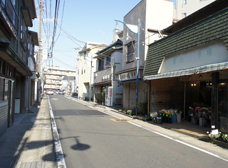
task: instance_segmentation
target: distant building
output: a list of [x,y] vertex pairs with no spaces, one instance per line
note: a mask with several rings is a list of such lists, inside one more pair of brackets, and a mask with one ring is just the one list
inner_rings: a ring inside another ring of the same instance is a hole
[[70,76],[74,76],[74,77],[76,76],[76,72],[75,70],[71,70],[63,69],[56,67],[48,67],[44,69],[44,75],[45,73],[44,82],[44,90],[61,90],[62,88],[62,81],[64,78],[65,77]]
[[176,13],[175,18],[180,20],[181,19],[185,18],[186,16],[190,15],[198,10],[211,3],[215,1],[216,0],[176,0]]

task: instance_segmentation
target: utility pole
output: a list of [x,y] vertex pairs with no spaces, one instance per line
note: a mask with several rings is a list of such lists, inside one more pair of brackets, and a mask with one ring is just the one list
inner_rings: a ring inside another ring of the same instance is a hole
[[43,75],[42,70],[42,18],[43,4],[42,0],[40,0],[39,9],[39,47],[38,56],[37,63],[38,63],[37,67],[37,71],[39,74],[39,78],[37,84],[37,102],[39,103],[41,100],[41,86],[43,85],[41,85],[43,81],[42,76]]

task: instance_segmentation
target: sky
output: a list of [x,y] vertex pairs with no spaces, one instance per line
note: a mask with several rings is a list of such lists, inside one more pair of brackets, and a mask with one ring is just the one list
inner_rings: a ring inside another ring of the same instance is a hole
[[[106,43],[111,44],[113,39],[113,31],[116,25],[115,20],[119,20],[123,21],[123,17],[141,1],[139,0],[117,0],[113,1],[109,0],[60,0],[59,10],[57,23],[58,25],[56,31],[55,40],[55,44],[53,50],[53,65],[51,59],[43,59],[43,66],[48,65],[58,66],[65,69],[72,69],[76,70],[77,65],[76,56],[78,52],[78,48],[83,47],[85,42],[89,41],[91,42]],[[43,58],[45,58],[47,54],[45,52],[50,48],[53,32],[54,18],[53,20],[55,3],[57,1],[51,0],[43,0],[43,4],[44,8],[43,11],[42,42],[44,54],[43,53]],[[39,32],[39,10],[38,5],[41,0],[35,0],[36,5],[37,9],[37,18],[33,22],[33,27],[29,29],[33,31]],[[123,28],[121,24],[119,24],[119,28]],[[175,0],[171,0],[175,4]],[[38,47],[35,48],[38,50]]]

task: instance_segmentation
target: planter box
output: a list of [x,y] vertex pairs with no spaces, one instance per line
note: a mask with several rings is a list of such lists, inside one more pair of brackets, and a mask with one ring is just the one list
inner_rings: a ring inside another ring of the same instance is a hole
[[206,120],[203,118],[199,118],[199,124],[202,128],[203,127],[206,125]]

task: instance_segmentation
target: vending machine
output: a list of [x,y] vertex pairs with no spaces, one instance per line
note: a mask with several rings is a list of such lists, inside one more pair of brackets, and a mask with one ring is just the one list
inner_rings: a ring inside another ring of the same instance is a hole
[[113,87],[109,86],[106,87],[105,103],[106,106],[113,106]]

